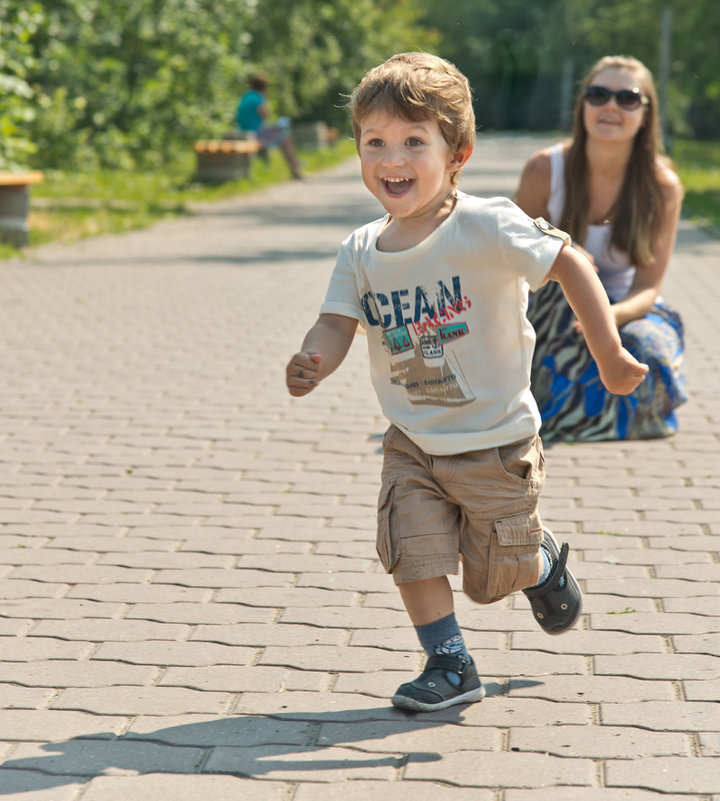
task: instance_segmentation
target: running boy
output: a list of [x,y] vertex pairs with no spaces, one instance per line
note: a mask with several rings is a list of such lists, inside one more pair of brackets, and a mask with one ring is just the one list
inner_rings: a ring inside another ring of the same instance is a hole
[[365,185],[384,207],[388,215],[355,231],[343,242],[320,315],[286,368],[287,389],[295,398],[309,393],[341,364],[349,349],[359,320],[366,329],[373,385],[390,426],[384,437],[384,460],[378,510],[377,550],[384,567],[392,575],[428,660],[421,676],[399,687],[391,703],[406,710],[429,711],[480,699],[485,693],[455,618],[452,589],[447,577],[462,563],[464,593],[483,605],[523,589],[540,626],[551,635],[563,632],[575,623],[581,611],[581,590],[566,565],[568,551],[543,526],[536,506],[545,476],[538,413],[528,380],[535,334],[525,315],[529,293],[548,280],[558,281],[577,316],[605,386],[613,393],[628,394],[643,381],[647,369],[622,348],[606,295],[589,261],[567,244],[570,238],[541,219],[532,221],[508,199],[472,197],[456,189],[458,174],[474,149],[475,123],[468,80],[451,64],[427,53],[398,54],[369,72],[351,96],[353,129]]

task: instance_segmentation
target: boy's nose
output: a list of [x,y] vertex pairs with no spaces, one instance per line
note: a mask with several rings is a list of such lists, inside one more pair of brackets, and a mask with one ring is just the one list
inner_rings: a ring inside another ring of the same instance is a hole
[[403,163],[405,160],[405,156],[404,149],[400,147],[387,147],[383,154],[383,163],[387,166],[394,166]]

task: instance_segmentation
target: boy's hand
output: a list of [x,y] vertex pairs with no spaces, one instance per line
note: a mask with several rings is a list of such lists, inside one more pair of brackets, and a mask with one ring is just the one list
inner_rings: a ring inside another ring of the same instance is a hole
[[291,396],[300,397],[309,393],[319,384],[319,369],[322,358],[321,354],[304,351],[295,354],[291,359],[286,368],[286,385]]
[[292,357],[286,368],[286,384],[291,397],[301,397],[308,394],[340,365],[346,356],[354,338],[358,322],[357,318],[327,313],[321,315],[306,335],[301,346],[302,350]]
[[602,359],[602,363],[598,360],[598,365],[601,381],[610,393],[620,395],[626,395],[631,393],[644,381],[649,369],[647,365],[639,362],[623,347],[611,357]]

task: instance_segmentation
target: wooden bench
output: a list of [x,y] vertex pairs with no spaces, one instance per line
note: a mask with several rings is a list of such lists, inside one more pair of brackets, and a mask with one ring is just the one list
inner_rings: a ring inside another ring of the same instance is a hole
[[196,167],[195,180],[202,182],[221,182],[235,180],[248,175],[252,157],[260,151],[261,147],[260,143],[253,139],[227,139],[223,140],[204,140],[196,142],[193,147],[196,154]]
[[43,173],[39,171],[30,171],[26,172],[0,172],[0,240],[5,242],[15,247],[21,247],[27,244],[29,232],[28,219],[30,193],[29,187],[33,184],[43,181],[44,177]]

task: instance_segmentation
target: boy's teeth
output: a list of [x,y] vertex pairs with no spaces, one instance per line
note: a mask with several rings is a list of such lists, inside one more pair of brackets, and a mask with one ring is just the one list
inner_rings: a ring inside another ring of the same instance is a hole
[[[403,178],[389,178],[383,180],[386,187],[386,191],[390,194],[399,194],[405,191],[408,187],[412,185],[412,180]],[[399,192],[395,192],[396,188]]]

